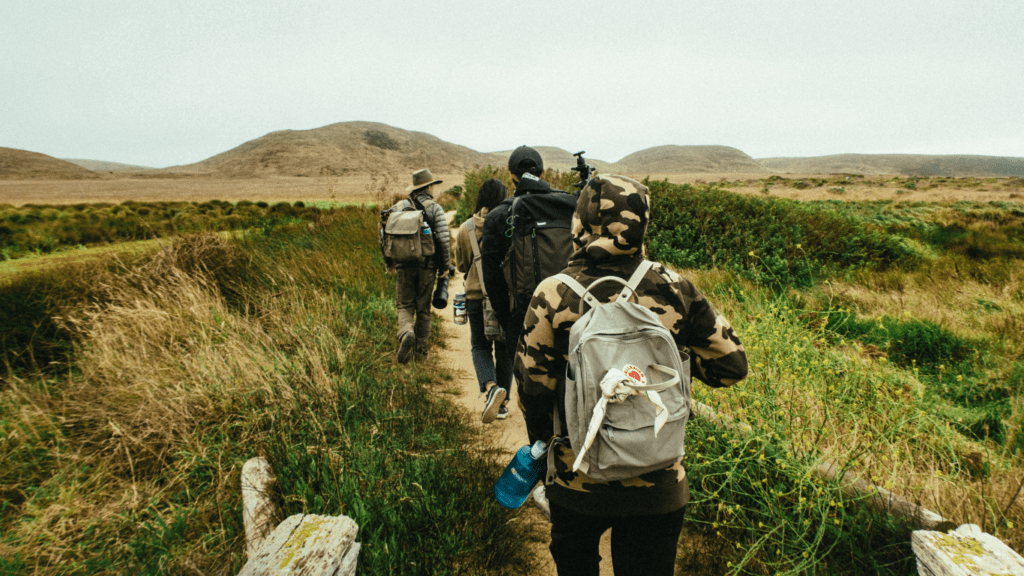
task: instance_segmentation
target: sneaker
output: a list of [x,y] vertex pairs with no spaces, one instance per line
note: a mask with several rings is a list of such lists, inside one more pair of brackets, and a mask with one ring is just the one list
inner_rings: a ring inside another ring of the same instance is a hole
[[506,390],[496,385],[491,387],[488,392],[485,407],[482,414],[482,422],[485,424],[493,422],[496,418],[502,406],[506,396]]
[[397,361],[402,364],[408,362],[415,346],[416,338],[413,333],[406,333],[400,340],[400,344],[397,356]]
[[505,420],[508,416],[508,410],[505,404],[502,404],[499,409],[495,419],[499,420]]

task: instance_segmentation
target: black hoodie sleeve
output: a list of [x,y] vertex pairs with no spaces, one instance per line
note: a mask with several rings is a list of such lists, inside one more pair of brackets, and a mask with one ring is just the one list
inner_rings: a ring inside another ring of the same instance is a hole
[[485,219],[481,240],[481,257],[483,272],[483,280],[499,323],[503,326],[507,326],[510,319],[510,298],[508,288],[501,265],[510,246],[511,242],[505,235],[507,227],[506,223],[509,205],[502,203],[489,212]]

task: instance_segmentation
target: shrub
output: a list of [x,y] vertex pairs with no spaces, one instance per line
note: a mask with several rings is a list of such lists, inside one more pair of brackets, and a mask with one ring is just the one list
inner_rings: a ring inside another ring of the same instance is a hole
[[397,150],[401,147],[398,142],[386,133],[378,130],[367,130],[364,134],[364,141],[372,146],[387,150]]
[[729,192],[713,185],[697,187],[687,184],[679,185],[646,180],[645,184],[651,189],[652,215],[647,241],[651,258],[686,268],[725,268],[771,285],[807,285],[824,273],[860,267],[914,266],[920,258],[905,238],[884,232],[880,228],[831,208],[784,199],[766,198]]

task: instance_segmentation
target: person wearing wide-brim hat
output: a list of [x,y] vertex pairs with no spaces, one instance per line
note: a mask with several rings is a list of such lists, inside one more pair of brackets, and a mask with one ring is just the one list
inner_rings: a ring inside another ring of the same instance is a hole
[[405,189],[408,192],[412,192],[419,189],[444,182],[439,179],[435,179],[429,169],[422,169],[413,173],[413,184]]
[[410,208],[423,210],[425,222],[429,225],[435,246],[435,254],[416,264],[396,264],[396,306],[398,314],[398,332],[399,346],[397,357],[399,363],[409,362],[409,358],[426,359],[430,333],[431,311],[431,298],[435,280],[448,278],[450,263],[450,233],[444,209],[433,200],[432,188],[443,181],[434,177],[428,168],[413,172],[411,185],[407,187],[408,197],[395,204],[391,210],[398,211]]

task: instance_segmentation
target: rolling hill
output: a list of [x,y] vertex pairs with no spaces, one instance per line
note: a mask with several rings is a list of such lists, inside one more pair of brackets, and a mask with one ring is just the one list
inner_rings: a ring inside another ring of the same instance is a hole
[[[428,167],[436,174],[460,172],[487,165],[505,167],[510,150],[484,153],[421,132],[409,131],[379,123],[358,121],[337,123],[315,129],[275,131],[193,164],[154,169],[98,160],[61,160],[44,154],[0,147],[0,179],[154,178],[202,176],[217,178],[259,178],[285,176],[366,175],[382,172],[401,173]],[[635,152],[614,163],[587,157],[587,161],[600,172],[640,175],[706,173],[766,173],[832,174],[851,173],[870,175],[988,177],[1024,176],[1024,158],[963,155],[850,154],[799,158],[792,157],[755,159],[733,147],[713,145],[663,145]],[[571,152],[556,147],[535,146],[544,158],[546,167],[568,172],[577,163]]]
[[699,173],[703,172],[714,173],[760,173],[769,171],[748,155],[737,149],[725,146],[688,146],[666,145],[646,149],[626,156],[611,166],[614,171],[636,174],[640,173],[657,174],[686,173]]
[[64,161],[72,163],[92,171],[99,172],[130,172],[151,170],[151,168],[142,166],[97,160],[79,159],[73,159],[65,158]]
[[896,154],[842,154],[816,157],[796,158],[764,158],[756,161],[773,172],[810,174],[817,173],[838,174],[842,173],[872,175],[975,177],[991,177],[1024,176],[1024,158],[965,155],[918,155]]
[[[544,162],[545,167],[563,172],[571,170],[578,163],[572,153],[557,147],[541,146],[533,146],[540,154]],[[491,158],[491,166],[505,167],[512,150],[488,153]],[[613,164],[605,161],[593,159],[584,154],[587,163],[600,172],[615,172]]]
[[428,167],[435,173],[456,172],[487,164],[491,160],[487,155],[465,147],[446,142],[426,133],[408,131],[373,122],[345,122],[308,130],[287,130],[273,132],[195,164],[168,168],[163,171],[197,173],[231,177],[303,176],[335,175],[357,173],[408,171]]
[[17,149],[0,147],[0,179],[76,179],[99,178],[98,174],[80,166],[45,154]]

